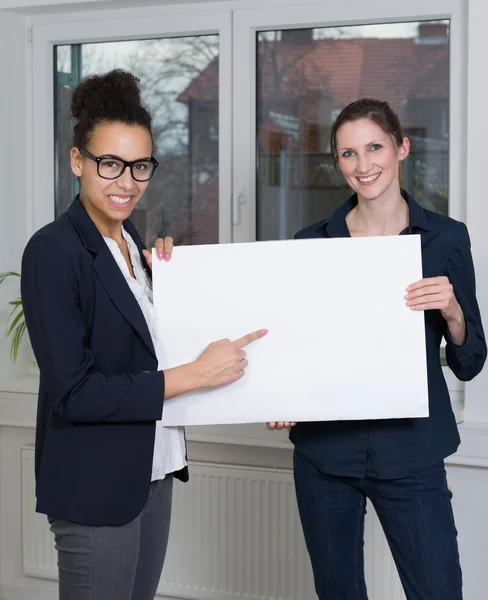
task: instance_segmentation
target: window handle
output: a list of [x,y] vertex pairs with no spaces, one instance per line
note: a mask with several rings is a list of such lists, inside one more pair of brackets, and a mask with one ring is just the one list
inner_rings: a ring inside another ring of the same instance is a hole
[[241,225],[241,209],[242,205],[244,205],[246,201],[245,192],[244,188],[241,188],[235,192],[233,196],[233,210],[232,208],[233,225]]

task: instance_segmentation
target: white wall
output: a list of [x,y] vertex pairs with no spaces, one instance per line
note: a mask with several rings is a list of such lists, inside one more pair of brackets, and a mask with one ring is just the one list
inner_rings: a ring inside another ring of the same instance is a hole
[[[26,174],[29,169],[24,157],[29,156],[26,152],[27,135],[26,124],[26,85],[28,74],[27,22],[24,16],[0,12],[0,79],[2,91],[0,95],[0,130],[1,134],[0,159],[1,207],[1,234],[2,251],[0,255],[0,268],[17,265],[27,233],[27,212],[26,201],[27,187]],[[13,228],[12,223],[17,224]]]
[[[111,8],[142,6],[164,6],[162,5],[177,6],[183,4],[211,4],[208,0],[142,0],[138,3],[133,0],[42,0],[0,0],[0,10],[4,10],[13,11],[25,14],[45,14],[63,11],[70,12],[98,8],[102,9]],[[224,2],[230,5],[230,0],[211,0],[212,3]],[[247,4],[252,4],[252,0],[248,1],[244,0]],[[259,3],[266,6],[266,0]]]
[[[467,223],[471,238],[478,285],[478,297],[487,335],[488,333],[488,237],[486,231],[488,223],[488,203],[485,198],[487,189],[485,176],[487,155],[485,142],[488,126],[488,115],[486,105],[486,99],[488,91],[485,60],[486,52],[486,36],[488,21],[488,2],[484,0],[469,0],[468,23],[468,102],[467,159]],[[466,404],[465,417],[468,421],[488,423],[488,367],[466,387]]]
[[[8,270],[19,270],[21,253],[27,237],[28,226],[27,188],[28,182],[26,176],[29,170],[29,158],[26,119],[27,115],[26,102],[26,85],[28,69],[28,53],[26,17],[0,12],[0,112],[0,272]],[[18,295],[18,281],[0,286],[0,333],[0,376],[12,367],[7,353],[4,333],[8,314],[5,299],[9,300]]]

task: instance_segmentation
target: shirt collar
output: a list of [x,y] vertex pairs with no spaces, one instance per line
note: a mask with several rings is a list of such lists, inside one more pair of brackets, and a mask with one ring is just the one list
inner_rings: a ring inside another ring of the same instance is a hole
[[[326,229],[330,237],[351,237],[346,222],[346,215],[358,204],[357,193],[350,197],[334,211],[332,215],[321,223],[320,229]],[[430,231],[431,227],[427,212],[409,193],[402,189],[401,192],[409,207],[409,225],[408,229],[409,233],[413,233],[417,228],[426,231]]]
[[428,213],[409,193],[402,189],[402,194],[408,204],[409,208],[409,229],[421,229],[429,232],[432,228],[429,220]]

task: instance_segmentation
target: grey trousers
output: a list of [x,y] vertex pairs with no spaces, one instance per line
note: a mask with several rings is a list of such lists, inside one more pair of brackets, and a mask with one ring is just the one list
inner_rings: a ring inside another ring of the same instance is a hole
[[132,521],[122,526],[93,526],[81,525],[49,516],[49,522],[55,539],[58,556],[59,584],[59,600],[154,600],[162,570],[168,541],[172,496],[173,476],[169,475],[163,480],[153,482],[147,503],[141,514]]

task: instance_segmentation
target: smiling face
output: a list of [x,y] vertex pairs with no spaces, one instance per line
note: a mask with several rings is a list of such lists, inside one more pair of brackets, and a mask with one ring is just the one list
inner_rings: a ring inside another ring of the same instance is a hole
[[[73,172],[80,180],[80,199],[97,227],[103,235],[107,235],[115,227],[120,227],[122,221],[128,218],[143,195],[148,185],[148,181],[140,182],[133,179],[130,169],[126,168],[118,178],[111,180],[104,179],[98,175],[96,162],[86,157],[81,155],[78,148],[71,148],[71,167]],[[128,125],[116,122],[98,124],[93,131],[85,149],[95,157],[107,156],[118,157],[126,161],[133,161],[139,159],[148,159],[152,152],[152,142],[150,134],[144,127],[137,125]]]
[[392,137],[373,121],[366,118],[346,122],[338,129],[336,138],[337,152],[337,163],[349,186],[360,197],[366,200],[372,200],[398,194],[400,190],[399,173],[399,162],[403,160],[408,156],[410,143],[408,139],[404,137],[401,145],[397,146]]

